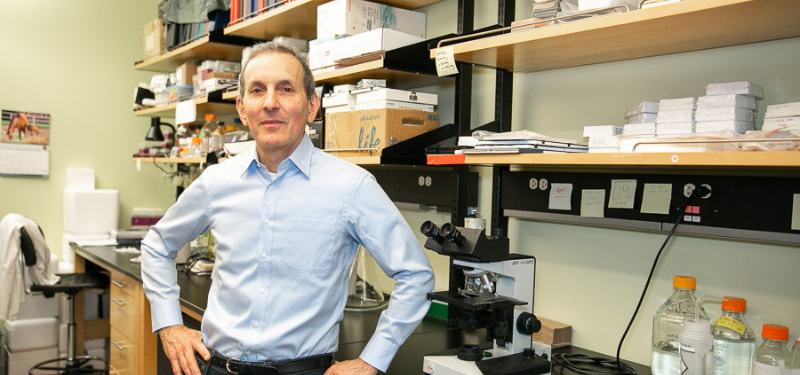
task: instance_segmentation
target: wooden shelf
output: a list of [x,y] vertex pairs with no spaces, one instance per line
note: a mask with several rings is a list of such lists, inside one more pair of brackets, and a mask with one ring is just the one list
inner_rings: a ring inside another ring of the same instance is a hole
[[[218,115],[237,114],[235,103],[229,103],[209,102],[207,97],[203,98],[196,98],[194,101],[197,107],[197,114],[198,118],[207,113],[212,113]],[[178,103],[176,102],[165,105],[133,111],[135,116],[160,117],[175,118],[175,110]]]
[[147,59],[134,65],[136,70],[143,70],[163,72],[173,72],[182,64],[191,61],[196,61],[210,59],[232,61],[240,61],[244,46],[225,43],[220,41],[212,41],[209,34],[195,41],[164,54]]
[[778,171],[792,171],[792,173],[800,173],[800,151],[765,151],[763,152],[704,152],[682,153],[623,153],[525,154],[462,155],[464,159],[456,158],[452,155],[428,155],[428,165],[452,165],[456,164],[479,165],[513,165],[554,167],[560,169],[594,169],[598,168],[609,169],[663,169],[668,168],[673,171],[677,168],[689,170],[719,169],[732,170],[747,170],[756,169]]
[[[457,61],[499,68],[515,72],[532,72],[609,62],[752,43],[800,36],[800,0],[688,0],[667,5],[581,20],[550,26],[482,38],[453,45],[455,57]],[[430,57],[436,56],[433,50]]]
[[[317,7],[331,0],[298,0],[278,7],[246,20],[225,28],[224,33],[228,35],[271,40],[278,36],[283,36],[309,40],[317,39]],[[413,9],[443,1],[441,0],[384,0],[378,2],[407,9]]]
[[453,77],[439,77],[435,75],[425,74],[418,73],[393,69],[386,66],[386,61],[382,59],[375,60],[326,72],[314,74],[315,82],[320,83],[329,83],[333,85],[346,84],[355,84],[360,80],[365,78],[374,79],[385,79],[387,82],[387,87],[402,89],[434,85],[447,80],[451,80]]

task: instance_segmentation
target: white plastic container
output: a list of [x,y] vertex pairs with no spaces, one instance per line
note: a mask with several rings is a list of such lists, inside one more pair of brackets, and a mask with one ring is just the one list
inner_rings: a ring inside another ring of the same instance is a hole
[[703,320],[687,319],[684,323],[684,330],[680,336],[680,374],[685,375],[711,375],[713,370],[714,360],[714,341],[710,331],[710,322]]

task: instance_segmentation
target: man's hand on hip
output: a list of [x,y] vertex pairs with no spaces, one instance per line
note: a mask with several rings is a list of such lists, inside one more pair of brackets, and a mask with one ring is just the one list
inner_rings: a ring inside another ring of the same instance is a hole
[[195,352],[199,353],[207,362],[210,358],[210,353],[208,349],[202,341],[202,335],[200,331],[190,329],[182,325],[176,325],[163,328],[158,331],[166,355],[170,361],[174,375],[200,375],[200,371],[195,358]]
[[333,366],[332,365],[324,375],[377,375],[379,371],[359,358],[357,359],[339,362],[338,360]]

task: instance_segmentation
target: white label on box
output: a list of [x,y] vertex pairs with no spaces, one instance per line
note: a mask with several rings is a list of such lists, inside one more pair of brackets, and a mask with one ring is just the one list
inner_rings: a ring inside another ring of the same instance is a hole
[[436,67],[438,76],[443,76],[459,74],[454,57],[454,50],[453,46],[447,46],[436,49],[435,57]]

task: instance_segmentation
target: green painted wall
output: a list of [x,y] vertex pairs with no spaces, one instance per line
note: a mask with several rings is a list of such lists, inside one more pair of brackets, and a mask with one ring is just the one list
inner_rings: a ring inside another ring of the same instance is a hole
[[43,228],[52,251],[61,255],[62,221],[62,196],[66,183],[66,168],[95,168],[97,189],[117,189],[120,193],[120,227],[129,227],[131,208],[136,207],[167,208],[174,198],[174,191],[158,170],[151,166],[143,166],[141,173],[136,171],[132,158],[149,127],[150,119],[132,116],[133,89],[140,82],[148,82],[152,73],[134,71],[133,64],[142,59],[143,42],[142,25],[157,17],[157,0],[127,2],[92,0],[70,1],[26,1],[0,0],[0,95],[0,110],[45,112],[51,114],[50,175],[46,178],[0,177],[0,215],[15,212],[33,218]]

